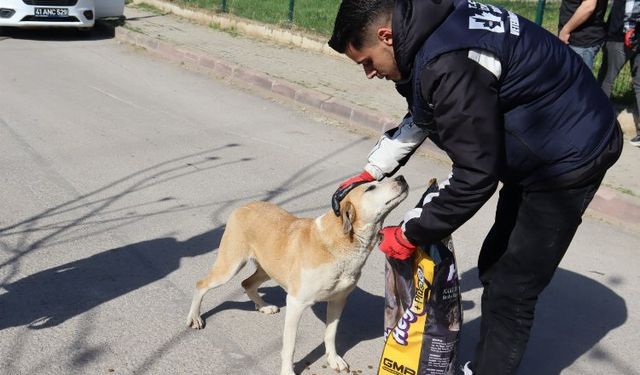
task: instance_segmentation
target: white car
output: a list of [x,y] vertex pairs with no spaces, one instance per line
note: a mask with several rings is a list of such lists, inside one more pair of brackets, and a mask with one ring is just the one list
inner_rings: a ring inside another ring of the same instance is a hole
[[0,26],[23,27],[53,26],[87,28],[93,27],[96,19],[115,17],[122,17],[124,13],[124,0],[0,0]]

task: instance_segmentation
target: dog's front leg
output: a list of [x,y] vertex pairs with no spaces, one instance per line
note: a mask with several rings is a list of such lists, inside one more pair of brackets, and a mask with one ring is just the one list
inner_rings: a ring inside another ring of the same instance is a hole
[[295,342],[299,323],[302,313],[308,305],[300,302],[290,295],[287,295],[286,302],[286,312],[283,339],[283,345],[281,355],[282,360],[281,375],[295,375],[293,368],[293,359]]
[[338,371],[347,370],[348,372],[348,365],[337,353],[335,346],[335,340],[338,324],[343,310],[346,303],[346,296],[342,296],[335,299],[328,301],[326,322],[325,339],[324,339],[327,356],[327,360],[331,368]]

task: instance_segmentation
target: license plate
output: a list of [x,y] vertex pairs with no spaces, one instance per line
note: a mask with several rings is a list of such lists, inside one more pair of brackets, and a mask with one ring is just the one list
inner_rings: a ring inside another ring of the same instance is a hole
[[68,16],[68,8],[35,8],[35,12],[34,15],[38,17],[64,17]]

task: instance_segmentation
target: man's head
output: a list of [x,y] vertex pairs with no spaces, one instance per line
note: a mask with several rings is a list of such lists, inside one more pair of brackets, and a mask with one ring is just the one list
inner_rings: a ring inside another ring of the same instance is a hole
[[390,79],[396,81],[400,80],[401,76],[394,57],[391,21],[395,0],[342,0],[335,22],[333,34],[329,42],[330,46],[339,53],[344,53],[358,64],[362,65],[368,78],[378,77]]

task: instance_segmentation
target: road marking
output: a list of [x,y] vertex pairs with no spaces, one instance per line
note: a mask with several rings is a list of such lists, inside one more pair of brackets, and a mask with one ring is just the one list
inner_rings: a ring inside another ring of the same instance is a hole
[[153,111],[147,108],[138,105],[130,101],[121,98],[113,94],[99,88],[92,86],[88,86],[92,89],[99,92],[104,95],[109,97],[115,100],[131,106],[135,108],[151,112],[153,112]]

